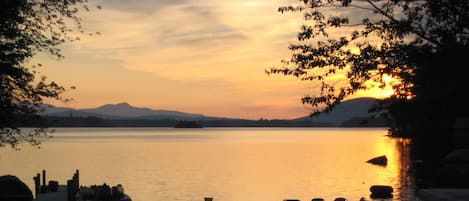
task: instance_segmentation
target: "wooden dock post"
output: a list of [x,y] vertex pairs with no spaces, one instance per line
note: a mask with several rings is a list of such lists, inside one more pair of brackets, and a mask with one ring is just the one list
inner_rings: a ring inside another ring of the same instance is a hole
[[76,170],[76,171],[72,177],[72,179],[67,181],[67,201],[76,201],[76,197],[78,192],[79,192],[79,170]]
[[35,196],[37,197],[40,192],[41,188],[40,187],[40,175],[38,172],[37,174],[34,178],[33,176],[35,188]]
[[48,190],[46,182],[46,170],[44,170],[46,169],[42,170],[42,185],[40,187],[40,192],[42,193],[46,193]]
[[43,170],[42,173],[42,186],[46,186],[46,170]]
[[67,201],[72,201],[72,180],[67,180]]
[[79,180],[80,182],[79,175],[79,170],[77,169],[75,174],[76,176],[76,188],[79,189],[80,184]]

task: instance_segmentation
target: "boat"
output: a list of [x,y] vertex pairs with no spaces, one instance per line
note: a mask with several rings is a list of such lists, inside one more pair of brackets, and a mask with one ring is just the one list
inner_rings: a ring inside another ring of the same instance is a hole
[[185,121],[178,121],[174,126],[174,128],[203,128],[204,126],[200,123],[196,121],[189,121],[183,120]]

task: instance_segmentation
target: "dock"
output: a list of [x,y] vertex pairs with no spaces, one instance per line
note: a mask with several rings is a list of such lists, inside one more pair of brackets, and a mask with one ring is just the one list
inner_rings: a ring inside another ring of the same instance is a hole
[[114,186],[110,186],[105,183],[103,185],[81,186],[80,183],[79,170],[76,170],[71,179],[67,180],[67,185],[59,185],[58,181],[51,180],[47,182],[46,176],[46,172],[44,169],[42,172],[42,183],[41,180],[41,175],[38,173],[34,178],[33,176],[35,187],[35,197],[34,201],[82,201],[86,200],[107,201],[131,201],[130,197],[124,193],[124,190],[121,184]]
[[34,188],[35,192],[35,201],[78,201],[76,196],[79,192],[80,185],[79,180],[79,170],[76,170],[71,179],[67,181],[67,185],[59,185],[59,182],[54,180],[50,180],[47,182],[46,174],[46,170],[42,170],[42,183],[41,180],[41,174],[39,173],[33,178],[35,186]]
[[39,194],[40,195],[36,197],[35,201],[67,201],[67,186],[63,185],[60,185],[58,188],[57,192],[51,192]]

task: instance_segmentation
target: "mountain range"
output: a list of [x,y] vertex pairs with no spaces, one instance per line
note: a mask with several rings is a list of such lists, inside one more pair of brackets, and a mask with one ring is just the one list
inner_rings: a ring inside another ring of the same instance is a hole
[[78,109],[63,107],[56,107],[52,105],[45,105],[41,107],[45,110],[39,114],[44,116],[55,117],[94,117],[104,119],[116,120],[131,119],[147,119],[151,120],[164,119],[191,120],[197,120],[211,118],[201,114],[194,114],[168,110],[155,110],[147,108],[142,108],[133,106],[127,103],[120,103],[116,104],[107,104],[96,108],[86,109]]
[[302,117],[295,119],[298,120],[317,122],[326,123],[332,124],[338,126],[344,123],[352,121],[361,119],[363,120],[372,118],[373,114],[369,113],[369,111],[374,104],[375,104],[377,100],[373,98],[357,98],[355,99],[347,100],[336,106],[333,110],[328,113],[323,113],[312,117],[310,116]]
[[[78,109],[63,107],[56,107],[52,105],[46,105],[42,106],[43,110],[40,114],[47,117],[56,119],[85,118],[95,118],[108,121],[117,121],[121,122],[130,121],[169,121],[180,121],[184,120],[210,122],[226,122],[223,125],[227,124],[232,125],[234,121],[238,123],[234,125],[250,123],[255,120],[236,119],[220,117],[213,117],[200,114],[187,113],[178,111],[164,110],[157,110],[146,108],[136,107],[126,103],[120,103],[116,104],[107,104],[96,108],[84,109]],[[276,121],[269,123],[284,123],[287,121],[293,125],[313,124],[317,125],[342,126],[346,124],[356,125],[371,120],[371,115],[368,111],[376,101],[376,99],[370,98],[357,98],[345,101],[337,106],[330,112],[312,117],[308,116],[291,119],[277,120],[266,120],[269,121]],[[379,124],[383,123],[380,120]]]

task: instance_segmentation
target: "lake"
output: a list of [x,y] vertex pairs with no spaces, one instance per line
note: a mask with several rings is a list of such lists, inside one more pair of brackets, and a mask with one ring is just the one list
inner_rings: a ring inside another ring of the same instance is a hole
[[[202,201],[204,197],[213,197],[215,201],[281,201],[285,199],[298,199],[306,201],[318,196],[330,201],[339,196],[358,201],[362,196],[369,200],[369,186],[377,184],[394,186],[394,198],[388,200],[416,200],[412,180],[407,171],[409,164],[409,140],[388,137],[386,128],[211,128],[189,129],[165,128],[58,128],[53,138],[44,141],[40,149],[23,146],[19,152],[6,147],[0,149],[0,175],[10,174],[16,175],[33,189],[33,177],[44,169],[47,170],[47,179],[57,180],[63,185],[79,168],[81,185],[106,184],[113,185],[122,184],[126,193],[135,201],[171,200],[176,201]],[[388,165],[384,167],[365,163],[368,159],[385,154],[388,158]]]

